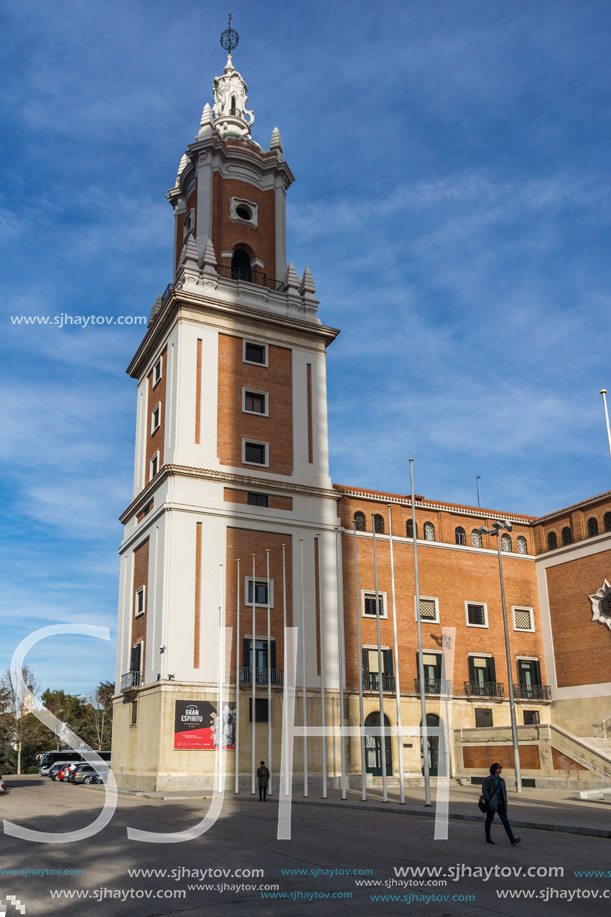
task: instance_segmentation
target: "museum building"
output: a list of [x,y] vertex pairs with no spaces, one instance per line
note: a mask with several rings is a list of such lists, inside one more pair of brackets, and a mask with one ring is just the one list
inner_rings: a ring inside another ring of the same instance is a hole
[[[127,371],[138,382],[133,500],[120,518],[123,524],[112,764],[119,785],[144,789],[211,788],[220,753],[228,785],[251,789],[254,762],[264,758],[272,772],[272,791],[279,771],[288,668],[296,685],[295,724],[365,727],[364,749],[358,736],[294,739],[293,772],[297,781],[337,780],[342,772],[375,785],[381,778],[421,780],[423,763],[418,736],[379,735],[381,724],[419,729],[424,692],[427,725],[438,730],[427,739],[429,772],[437,776],[444,739],[452,778],[483,776],[496,758],[513,770],[509,694],[514,693],[523,777],[536,785],[589,786],[611,781],[611,498],[610,492],[539,518],[441,502],[415,495],[415,531],[411,497],[333,484],[329,475],[325,353],[339,332],[320,321],[313,277],[308,267],[300,277],[286,255],[286,194],[294,180],[276,128],[267,150],[252,138],[253,112],[247,109],[247,87],[229,52],[224,70],[213,83],[213,106],[204,105],[197,137],[181,158],[175,184],[167,195],[174,212],[174,277],[152,308],[148,329]],[[511,665],[508,671],[496,539],[502,558]],[[284,646],[286,628],[299,628],[295,652]],[[420,597],[422,659],[417,644],[417,591]],[[443,655],[444,639],[451,639],[451,669]],[[414,547],[418,553],[419,589],[415,580]],[[499,520],[503,531],[483,531]]]

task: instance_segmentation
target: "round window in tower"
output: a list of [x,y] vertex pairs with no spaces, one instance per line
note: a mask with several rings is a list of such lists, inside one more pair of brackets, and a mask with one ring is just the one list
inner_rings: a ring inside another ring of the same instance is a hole
[[236,215],[243,220],[250,221],[252,220],[252,211],[244,205],[242,204],[236,207]]

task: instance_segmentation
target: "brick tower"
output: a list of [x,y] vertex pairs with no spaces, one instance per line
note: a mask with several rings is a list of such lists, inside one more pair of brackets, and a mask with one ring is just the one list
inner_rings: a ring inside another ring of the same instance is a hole
[[[321,325],[310,269],[300,277],[286,260],[285,195],[293,180],[277,128],[266,150],[250,137],[254,116],[247,108],[247,86],[228,54],[223,74],[213,81],[213,106],[205,104],[197,137],[181,158],[174,187],[167,194],[175,215],[173,280],[152,308],[148,330],[127,370],[138,383],[134,499],[121,518],[125,530],[122,546],[112,767],[120,785],[154,789],[211,786],[215,743],[226,748],[226,773],[235,774],[235,725],[239,722],[239,771],[248,783],[255,735],[255,754],[268,760],[268,728],[273,728],[272,773],[279,768],[284,613],[289,625],[305,620],[306,682],[313,706],[320,683],[320,639],[324,639],[327,689],[338,688],[336,531],[339,521],[328,466],[325,353],[338,331]],[[218,710],[218,611],[233,634],[225,709]],[[220,742],[219,720],[229,729]],[[252,705],[252,681],[258,695]]]

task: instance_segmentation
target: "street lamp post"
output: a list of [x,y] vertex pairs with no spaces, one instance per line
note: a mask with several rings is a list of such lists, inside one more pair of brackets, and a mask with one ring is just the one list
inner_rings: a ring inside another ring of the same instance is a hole
[[500,582],[504,630],[508,678],[511,723],[516,789],[518,793],[522,793],[522,784],[520,764],[515,702],[513,687],[513,679],[505,596],[501,554],[501,531],[505,529],[511,532],[512,526],[509,521],[502,522],[493,522],[491,528],[482,526],[476,530],[480,533],[485,533],[496,537]]

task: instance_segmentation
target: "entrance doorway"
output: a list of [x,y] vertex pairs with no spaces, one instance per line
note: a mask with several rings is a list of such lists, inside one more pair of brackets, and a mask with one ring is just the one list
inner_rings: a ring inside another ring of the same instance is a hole
[[[382,776],[382,748],[380,735],[371,735],[367,733],[367,727],[380,727],[380,715],[379,711],[375,711],[367,716],[365,723],[365,742],[366,772],[376,776]],[[385,733],[386,776],[392,776],[392,763],[391,740],[390,733]],[[384,726],[390,728],[390,723],[387,716],[384,714]]]

